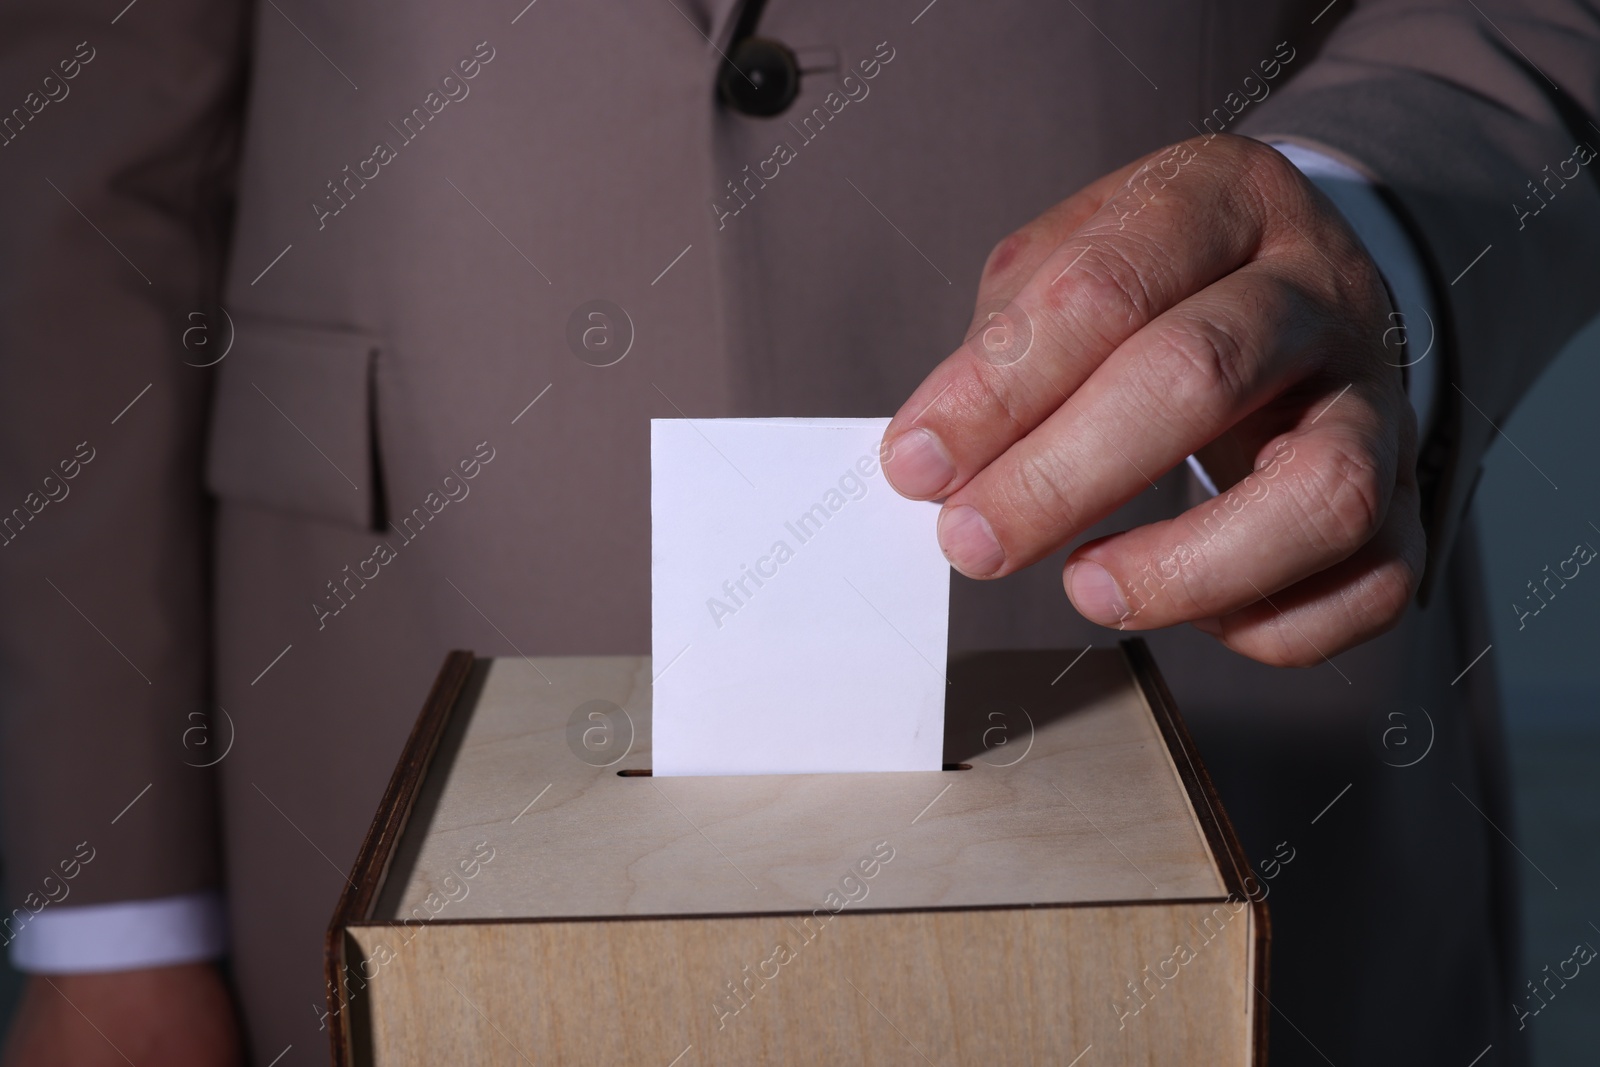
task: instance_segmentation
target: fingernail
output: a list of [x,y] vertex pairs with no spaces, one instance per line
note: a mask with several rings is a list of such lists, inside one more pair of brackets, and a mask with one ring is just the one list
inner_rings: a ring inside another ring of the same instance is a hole
[[1128,608],[1117,582],[1105,568],[1089,560],[1080,560],[1072,565],[1067,576],[1067,592],[1076,609],[1087,619],[1102,626],[1115,626],[1128,616]]
[[938,538],[945,555],[956,569],[969,577],[985,577],[997,571],[1004,562],[1004,553],[986,519],[972,506],[958,506],[941,512],[938,524]]
[[899,435],[889,445],[883,463],[884,473],[898,493],[911,498],[932,498],[954,479],[956,471],[952,458],[937,436],[930,430],[918,427]]

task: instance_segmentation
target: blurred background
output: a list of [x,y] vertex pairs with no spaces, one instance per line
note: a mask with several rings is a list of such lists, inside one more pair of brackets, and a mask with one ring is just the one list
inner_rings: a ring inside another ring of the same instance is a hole
[[[1600,320],[1596,320],[1569,345],[1506,425],[1488,457],[1474,506],[1482,533],[1493,647],[1509,728],[1517,827],[1505,828],[1530,861],[1522,866],[1525,981],[1542,975],[1546,964],[1554,972],[1580,942],[1600,948],[1600,579],[1588,586],[1584,572],[1519,630],[1516,604],[1528,597],[1526,583],[1569,556],[1578,541],[1600,548],[1600,436],[1593,403],[1600,394]],[[1532,1034],[1536,1067],[1574,1067],[1600,1062],[1600,978],[1585,971],[1525,1025]]]
[[[1519,622],[1516,604],[1528,602],[1526,584],[1571,555],[1575,544],[1585,541],[1600,550],[1600,354],[1599,318],[1570,344],[1524,401],[1488,455],[1473,507],[1482,533],[1493,643],[1490,651],[1503,691],[1514,780],[1516,824],[1504,828],[1528,861],[1520,866],[1524,936],[1524,978],[1531,981],[1571,957],[1575,946],[1586,942],[1600,949],[1600,576],[1586,569],[1537,614]],[[1538,1067],[1590,1067],[1600,1061],[1600,974],[1587,967],[1536,1015],[1526,1018]],[[0,956],[0,1020],[9,1020],[22,981]]]

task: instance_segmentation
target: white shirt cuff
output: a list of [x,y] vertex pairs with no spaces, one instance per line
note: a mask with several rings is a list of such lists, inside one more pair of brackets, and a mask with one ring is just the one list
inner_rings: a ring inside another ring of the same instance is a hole
[[[1386,351],[1396,366],[1405,361],[1408,392],[1416,417],[1420,444],[1430,431],[1437,385],[1437,361],[1429,358],[1436,346],[1436,318],[1432,297],[1415,246],[1367,177],[1334,158],[1302,146],[1284,142],[1266,142],[1282,154],[1332,201],[1367,249],[1391,290],[1400,319],[1384,337]],[[1200,485],[1213,497],[1220,491],[1197,458],[1191,455],[1186,461]],[[1406,342],[1403,350],[1398,343],[1403,336]]]
[[19,908],[3,925],[5,934],[10,935],[10,962],[15,969],[26,973],[65,974],[119,971],[172,965],[219,958],[227,948],[225,907],[220,893],[207,891],[154,899],[97,905],[60,906],[48,905],[35,915]]

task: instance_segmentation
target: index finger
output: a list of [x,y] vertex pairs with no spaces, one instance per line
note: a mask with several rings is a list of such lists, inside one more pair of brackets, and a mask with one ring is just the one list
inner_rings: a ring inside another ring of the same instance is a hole
[[1282,183],[1299,181],[1290,163],[1277,153],[1245,148],[1245,139],[1222,135],[1183,142],[1139,166],[1080,227],[1042,259],[994,319],[982,322],[972,337],[935,369],[895,415],[885,433],[885,473],[899,493],[917,499],[938,499],[952,494],[1055,411],[1119,345],[1160,314],[1250,260],[1260,251],[1268,223],[1263,199]]

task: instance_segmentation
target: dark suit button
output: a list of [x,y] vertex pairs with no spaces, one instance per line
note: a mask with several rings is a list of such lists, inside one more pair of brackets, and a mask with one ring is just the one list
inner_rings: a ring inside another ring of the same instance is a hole
[[749,116],[770,117],[780,114],[794,101],[799,92],[800,70],[795,54],[782,43],[759,37],[749,37],[737,42],[726,62],[721,65],[718,80],[718,98],[734,109]]

